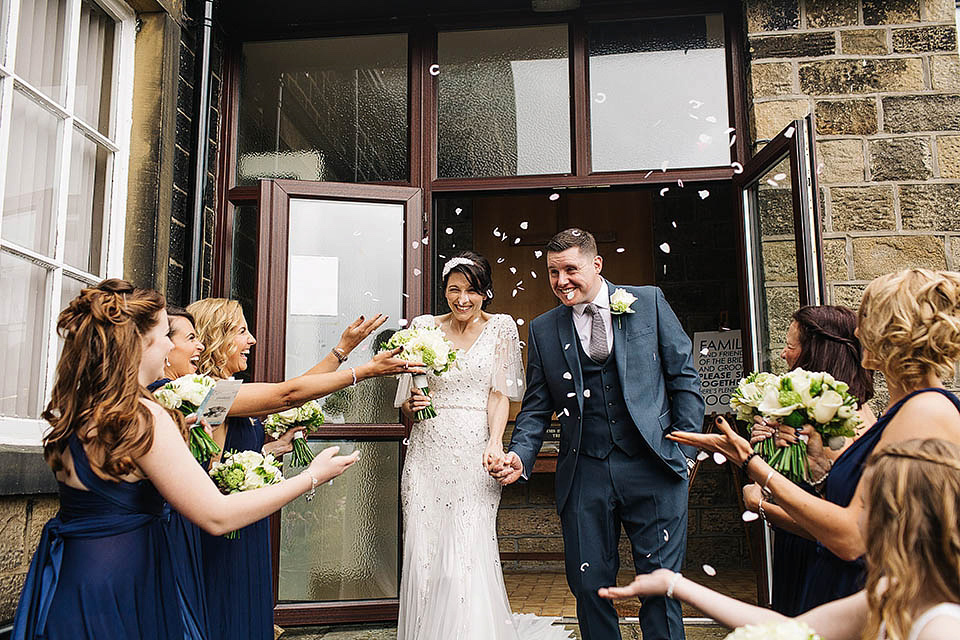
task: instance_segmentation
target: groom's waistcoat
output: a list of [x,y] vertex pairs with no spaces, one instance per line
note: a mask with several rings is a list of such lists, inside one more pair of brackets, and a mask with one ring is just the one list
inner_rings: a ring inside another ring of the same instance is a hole
[[578,336],[577,342],[582,374],[584,392],[589,389],[589,397],[585,397],[583,405],[580,453],[596,458],[605,458],[611,451],[615,445],[632,457],[638,455],[646,446],[628,411],[617,369],[614,350],[613,349],[605,363],[597,363],[585,354]]

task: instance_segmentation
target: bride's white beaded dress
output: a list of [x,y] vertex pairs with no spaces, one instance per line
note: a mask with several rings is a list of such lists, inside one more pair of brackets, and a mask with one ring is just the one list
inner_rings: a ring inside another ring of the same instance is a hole
[[[401,498],[404,521],[403,571],[400,592],[398,640],[556,640],[570,636],[562,627],[552,625],[550,619],[512,613],[507,599],[499,558],[496,523],[501,487],[482,467],[482,456],[489,438],[487,404],[491,388],[516,401],[522,398],[524,387],[523,369],[516,323],[509,315],[497,314],[491,316],[472,346],[458,355],[459,365],[441,376],[429,375],[429,390],[438,417],[413,424],[401,480]],[[411,376],[402,376],[396,399],[399,407],[410,394]],[[410,327],[419,328],[436,326],[436,317],[426,315],[415,318]]]

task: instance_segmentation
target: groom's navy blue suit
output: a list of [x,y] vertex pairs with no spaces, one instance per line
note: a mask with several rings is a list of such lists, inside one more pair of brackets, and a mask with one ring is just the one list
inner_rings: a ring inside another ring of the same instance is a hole
[[[699,392],[700,379],[693,365],[691,343],[658,287],[622,287],[638,299],[631,307],[636,313],[613,316],[613,345],[609,358],[601,364],[589,359],[575,329],[572,308],[562,305],[534,319],[529,326],[527,388],[509,448],[521,458],[525,474],[532,469],[552,416],[556,412],[562,428],[556,476],[556,499],[564,536],[567,580],[577,600],[578,619],[584,640],[620,638],[617,614],[610,602],[597,597],[597,588],[614,585],[619,565],[618,541],[622,524],[630,539],[637,573],[663,567],[680,570],[685,550],[687,522],[687,454],[664,436],[674,430],[701,431],[705,404]],[[639,614],[644,640],[679,640],[684,637],[679,602],[661,597],[645,598]],[[605,283],[612,295],[616,285]]]

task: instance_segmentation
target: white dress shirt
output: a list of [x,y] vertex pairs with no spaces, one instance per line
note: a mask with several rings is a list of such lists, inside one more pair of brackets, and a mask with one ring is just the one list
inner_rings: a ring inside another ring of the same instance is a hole
[[[606,332],[608,351],[613,352],[614,338],[608,286],[606,281],[602,279],[602,285],[598,293],[592,302],[597,306],[603,320]],[[586,310],[586,303],[581,303],[573,306],[573,320],[583,348],[585,353],[590,354],[591,334],[593,318]]]

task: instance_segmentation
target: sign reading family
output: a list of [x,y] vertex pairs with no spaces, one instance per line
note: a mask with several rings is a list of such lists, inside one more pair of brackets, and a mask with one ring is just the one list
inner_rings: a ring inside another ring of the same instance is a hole
[[693,340],[695,363],[701,377],[701,393],[705,402],[705,414],[722,413],[729,409],[730,396],[743,374],[743,355],[740,329],[715,332],[695,332]]

